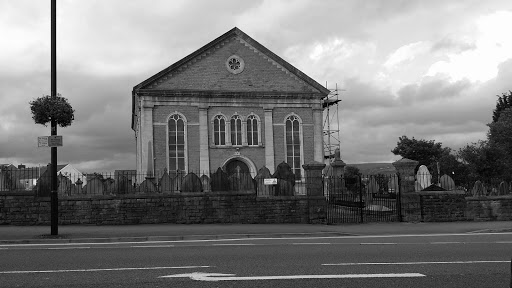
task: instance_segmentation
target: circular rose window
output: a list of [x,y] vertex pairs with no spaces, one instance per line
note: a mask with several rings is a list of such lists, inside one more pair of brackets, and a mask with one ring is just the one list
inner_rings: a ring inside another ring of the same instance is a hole
[[226,67],[229,72],[234,74],[238,74],[241,73],[244,69],[245,64],[243,60],[243,59],[236,55],[233,55],[229,57],[226,62]]

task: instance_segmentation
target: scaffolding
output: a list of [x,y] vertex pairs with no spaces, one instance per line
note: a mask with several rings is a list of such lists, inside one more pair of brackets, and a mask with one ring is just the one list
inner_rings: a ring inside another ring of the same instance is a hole
[[339,112],[338,106],[341,101],[337,84],[336,84],[334,89],[330,89],[328,88],[326,82],[326,87],[331,91],[324,99],[323,104],[324,113],[323,130],[324,153],[324,157],[327,163],[331,163],[335,159],[336,149],[341,149],[340,145]]

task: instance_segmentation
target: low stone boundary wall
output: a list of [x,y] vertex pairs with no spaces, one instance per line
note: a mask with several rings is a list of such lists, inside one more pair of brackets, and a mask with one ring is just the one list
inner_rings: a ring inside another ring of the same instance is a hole
[[[100,225],[123,224],[161,223],[326,223],[325,201],[324,197],[304,196],[277,196],[266,198],[256,197],[256,193],[202,193],[191,192],[175,194],[150,194],[74,197],[59,197],[59,224],[93,224]],[[50,197],[34,197],[32,193],[0,193],[0,224],[23,225],[50,225]]]
[[[512,220],[512,195],[500,196],[466,197],[464,191],[432,191],[428,192],[421,192],[413,193],[419,196],[420,217],[421,221],[428,222],[463,221],[471,221]],[[407,217],[410,218],[416,218],[413,216],[419,216],[414,214]]]

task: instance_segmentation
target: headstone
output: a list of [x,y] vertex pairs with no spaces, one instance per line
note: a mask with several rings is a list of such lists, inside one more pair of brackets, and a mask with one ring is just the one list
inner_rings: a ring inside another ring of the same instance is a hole
[[416,176],[416,178],[421,188],[421,190],[424,189],[432,184],[431,181],[432,176],[431,175],[428,169],[425,165],[421,165],[418,170]]
[[58,180],[58,194],[61,195],[65,195],[69,196],[71,195],[73,190],[74,190],[74,185],[70,179],[65,176],[64,176],[61,174],[59,174],[57,178]]
[[121,175],[116,178],[117,183],[116,181],[115,186],[115,193],[118,194],[129,194],[133,193],[133,186],[130,179],[123,175]]
[[146,177],[146,179],[138,186],[137,191],[140,193],[154,193],[158,191],[156,186],[154,182],[154,178],[150,177]]
[[110,194],[115,195],[116,193],[116,191],[115,180],[111,178],[108,178],[104,180],[104,194]]
[[82,191],[87,195],[103,195],[103,183],[101,179],[97,177],[95,177],[88,181],[87,182],[87,183]]
[[414,184],[414,191],[417,192],[421,191],[422,189],[422,188],[419,182],[417,181],[415,181]]
[[273,176],[273,178],[278,178],[275,192],[276,196],[293,196],[294,194],[295,176],[292,172],[291,167],[287,163],[283,162],[277,166],[276,171]]
[[485,193],[485,188],[481,181],[477,180],[474,185],[472,189],[472,190],[471,194],[476,197],[483,196],[485,196],[486,192]]
[[454,190],[455,188],[455,183],[453,179],[448,175],[444,174],[446,175],[441,176],[440,181],[441,188],[445,189],[446,190]]
[[253,180],[249,173],[245,172],[237,171],[228,177],[230,185],[230,191],[254,191],[254,187]]
[[227,173],[226,173],[219,167],[216,172],[211,175],[211,189],[213,192],[222,191],[229,191],[229,187],[230,187]]
[[274,194],[274,186],[276,185],[265,185],[264,183],[264,179],[272,178],[272,177],[268,168],[264,166],[258,172],[258,173],[255,178],[256,184],[257,196],[260,197],[273,196]]
[[166,168],[159,182],[159,189],[161,193],[173,193],[175,190],[174,184],[175,184],[174,180],[169,175],[167,172]]
[[181,192],[202,192],[202,183],[199,177],[195,174],[191,172],[192,173],[187,174],[183,180],[181,188]]
[[391,175],[388,181],[388,192],[391,193],[398,193],[399,189],[398,175]]
[[203,192],[209,192],[211,191],[210,182],[210,178],[206,175],[202,175],[200,178],[202,185]]

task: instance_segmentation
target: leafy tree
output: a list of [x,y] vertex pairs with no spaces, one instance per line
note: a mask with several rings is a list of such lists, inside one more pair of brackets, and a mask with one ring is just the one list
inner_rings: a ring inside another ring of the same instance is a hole
[[423,165],[428,166],[445,155],[450,153],[451,149],[442,147],[442,143],[431,140],[426,140],[422,139],[418,140],[414,138],[411,139],[404,135],[400,137],[396,147],[390,152],[408,159],[419,161],[419,165]]
[[345,184],[348,190],[354,192],[359,191],[360,187],[359,183],[359,179],[361,175],[360,169],[354,166],[346,166],[344,170],[344,172]]
[[459,150],[457,155],[463,162],[467,164],[468,169],[467,176],[467,180],[471,182],[478,180],[485,181],[495,178],[501,178],[505,180],[510,180],[511,175],[510,172],[510,158],[506,151],[501,146],[493,145],[488,141],[480,141],[476,143],[469,144]]
[[32,113],[32,117],[36,124],[41,124],[45,126],[54,119],[58,125],[62,127],[66,127],[70,125],[74,119],[74,111],[67,99],[58,94],[56,97],[53,97],[48,95],[40,97],[30,102],[29,102],[31,111]]
[[510,107],[501,111],[500,116],[498,120],[489,124],[489,130],[487,135],[490,145],[494,145],[499,146],[507,153],[509,157],[512,156],[512,107]]
[[498,101],[497,99],[496,107],[493,111],[493,123],[497,122],[499,120],[502,111],[512,107],[512,90],[511,92],[510,89],[508,94],[504,93],[500,96],[498,96]]

